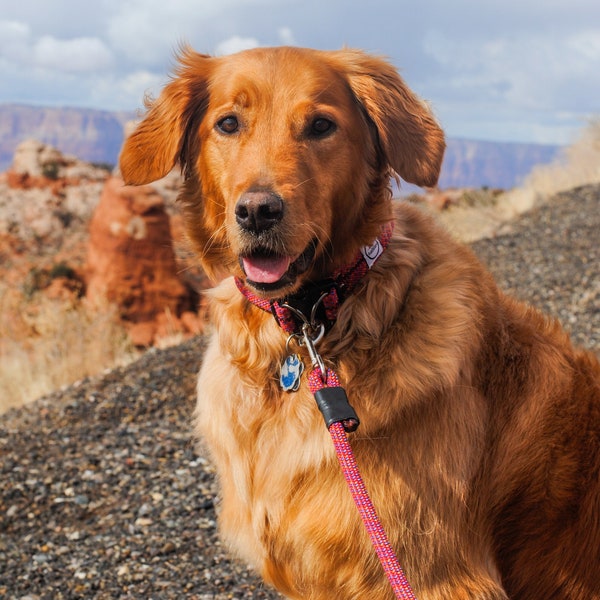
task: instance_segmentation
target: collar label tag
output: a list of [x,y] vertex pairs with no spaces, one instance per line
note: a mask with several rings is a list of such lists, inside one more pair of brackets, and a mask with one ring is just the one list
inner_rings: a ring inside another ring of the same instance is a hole
[[384,250],[383,246],[379,239],[376,239],[372,245],[361,248],[361,253],[369,269],[371,268],[381,255]]

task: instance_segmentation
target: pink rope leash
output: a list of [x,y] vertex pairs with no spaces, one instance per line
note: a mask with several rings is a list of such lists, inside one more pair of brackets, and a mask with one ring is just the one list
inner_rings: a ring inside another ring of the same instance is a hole
[[[342,471],[356,506],[386,575],[394,591],[396,598],[404,600],[417,600],[382,526],[359,471],[355,458],[344,427],[344,420],[331,423],[328,427]],[[315,367],[308,376],[309,389],[314,394],[326,388],[341,388],[339,378],[334,371],[327,369],[327,379],[324,383],[319,367]]]
[[[299,309],[292,306],[294,302],[289,297],[280,302],[263,298],[250,290],[241,278],[235,278],[236,285],[249,302],[263,310],[272,313],[282,329],[293,337],[302,345],[306,346],[314,368],[308,376],[308,384],[322,413],[331,436],[339,463],[354,501],[376,552],[397,599],[402,600],[417,600],[408,582],[378,517],[358,468],[352,449],[347,438],[346,432],[354,431],[359,425],[358,417],[350,405],[336,373],[326,368],[315,347],[325,330],[325,326],[314,319],[315,310],[322,301],[327,319],[332,322],[336,319],[338,309],[345,296],[351,293],[381,255],[390,242],[394,227],[391,221],[383,226],[381,236],[370,246],[362,248],[355,261],[334,273],[331,287],[327,279],[328,288],[312,307],[313,314],[310,320]],[[282,381],[282,387],[287,391],[298,389],[287,383],[285,388]],[[326,381],[322,375],[323,369],[326,373]],[[340,298],[338,291],[344,292]],[[303,372],[299,370],[297,377]]]

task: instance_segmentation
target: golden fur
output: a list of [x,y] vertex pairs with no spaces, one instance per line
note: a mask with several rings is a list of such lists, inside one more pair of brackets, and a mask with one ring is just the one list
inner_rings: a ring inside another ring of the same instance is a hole
[[[387,250],[340,310],[337,321],[318,349],[328,364],[335,368],[362,423],[349,437],[370,494],[418,599],[600,599],[600,366],[594,355],[575,349],[557,323],[501,293],[477,259],[416,208],[400,202],[395,213],[395,234]],[[190,234],[209,274],[245,276],[239,258],[253,251],[256,237],[241,229],[235,217],[237,202],[248,193],[275,193],[284,200],[281,221],[267,233],[272,252],[296,258],[316,239],[312,263],[283,284],[256,289],[270,298],[285,295],[351,261],[361,246],[372,241],[393,213],[388,183],[392,171],[420,186],[436,183],[444,148],[443,135],[425,104],[416,98],[388,62],[356,51],[323,52],[281,47],[255,50],[217,59],[184,50],[176,73],[123,148],[121,167],[126,182],[139,185],[164,176],[179,160],[186,175],[182,198]],[[341,475],[328,433],[304,380],[298,393],[282,393],[275,378],[286,351],[286,337],[269,314],[247,303],[229,276],[210,294],[214,332],[202,366],[198,387],[197,430],[209,446],[222,485],[221,532],[234,551],[289,598],[359,600],[393,598]]]

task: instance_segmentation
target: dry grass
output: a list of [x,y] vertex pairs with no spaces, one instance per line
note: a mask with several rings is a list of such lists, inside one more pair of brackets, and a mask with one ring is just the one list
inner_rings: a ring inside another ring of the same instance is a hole
[[510,222],[521,214],[549,200],[555,194],[583,185],[600,182],[600,117],[591,119],[576,141],[564,150],[554,162],[534,168],[521,187],[510,190],[494,198],[490,203],[485,195],[473,196],[475,203],[462,201],[448,210],[439,213],[439,218],[457,238],[469,243],[481,238],[494,236],[510,228]]
[[531,188],[538,194],[545,197],[583,185],[600,181],[600,116],[590,120],[586,128],[582,130],[580,136],[573,144],[566,148],[560,157],[553,163],[535,168],[525,182],[524,187]]
[[573,144],[567,147],[555,161],[549,164],[535,167],[527,178],[522,186],[505,194],[504,203],[508,208],[519,214],[538,204],[545,202],[553,195],[583,185],[600,182],[600,117],[595,117],[590,120]]
[[116,311],[111,307],[92,308],[85,301],[61,300],[50,299],[40,294],[28,302],[18,291],[0,286],[0,413],[14,406],[18,406],[85,377],[133,360],[137,356],[116,316]]

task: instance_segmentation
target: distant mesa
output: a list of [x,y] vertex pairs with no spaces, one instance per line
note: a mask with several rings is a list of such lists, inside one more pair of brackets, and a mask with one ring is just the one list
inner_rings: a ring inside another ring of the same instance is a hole
[[16,148],[22,141],[34,139],[59,149],[64,154],[74,156],[81,160],[96,164],[115,165],[123,140],[125,123],[135,118],[135,111],[115,112],[80,108],[58,107],[43,107],[14,104],[0,105],[0,172],[9,168]]
[[[64,153],[95,164],[102,163],[113,165],[117,163],[125,132],[126,124],[137,117],[135,112],[114,112],[75,108],[57,108],[13,105],[0,105],[0,171],[7,170],[18,145],[25,140],[34,138],[59,149]],[[509,189],[521,184],[534,165],[552,162],[561,148],[547,145],[476,141],[449,138],[440,181],[441,188],[483,187]],[[410,186],[405,186],[404,193],[410,193]]]

